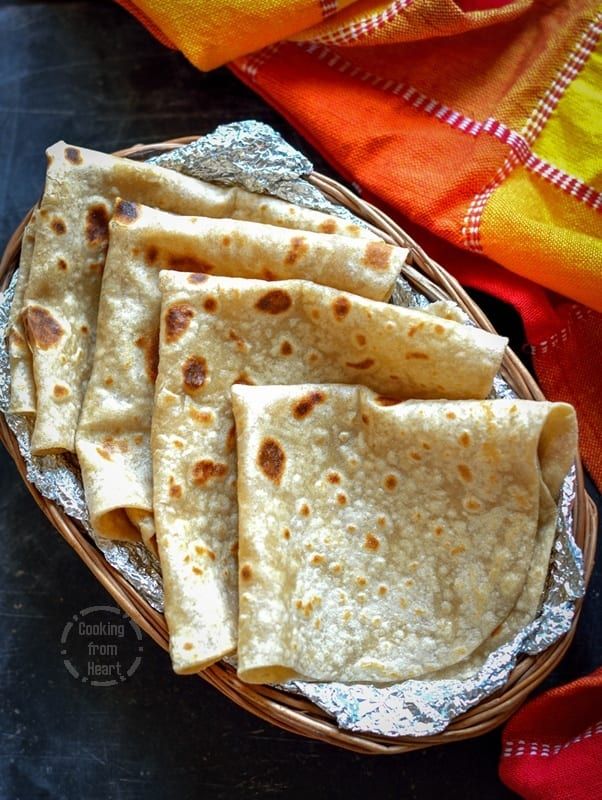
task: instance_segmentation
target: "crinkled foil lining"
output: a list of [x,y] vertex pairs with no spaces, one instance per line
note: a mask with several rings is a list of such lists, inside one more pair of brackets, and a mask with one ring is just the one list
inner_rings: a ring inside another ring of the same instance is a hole
[[[558,512],[557,529],[545,591],[538,617],[511,641],[494,652],[476,674],[465,680],[413,680],[385,687],[336,683],[320,684],[297,681],[286,684],[283,689],[305,696],[334,717],[340,727],[352,731],[392,736],[424,736],[440,732],[456,717],[502,687],[521,654],[536,655],[569,630],[574,614],[576,600],[584,594],[582,555],[572,536],[576,473],[574,468],[564,481]],[[251,191],[272,194],[293,202],[355,220],[349,211],[326,200],[320,192],[303,178],[312,171],[312,164],[264,123],[247,121],[222,126],[199,140],[153,159],[154,163],[206,180],[245,187]],[[0,407],[17,439],[27,466],[27,477],[44,496],[54,501],[83,526],[109,561],[141,594],[155,608],[161,611],[163,599],[160,573],[157,562],[142,545],[111,542],[96,535],[91,529],[78,468],[71,459],[59,456],[33,457],[30,452],[30,424],[26,418],[7,413],[10,387],[9,362],[5,344],[5,336],[15,279],[0,299]],[[398,305],[422,308],[437,313],[441,302],[433,304],[422,294],[413,290],[404,278],[399,277],[391,301]],[[517,397],[503,378],[496,376],[491,397]],[[456,316],[462,320],[462,313],[457,309]]]

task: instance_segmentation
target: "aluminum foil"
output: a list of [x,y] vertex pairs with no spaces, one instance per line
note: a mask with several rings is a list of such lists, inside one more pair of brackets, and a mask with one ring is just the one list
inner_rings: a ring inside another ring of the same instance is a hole
[[[305,696],[334,717],[342,729],[388,736],[425,736],[443,731],[453,719],[502,687],[521,654],[536,654],[548,647],[569,629],[574,615],[576,600],[584,594],[582,555],[572,536],[576,476],[574,468],[564,482],[558,510],[557,529],[545,591],[537,618],[511,641],[491,654],[481,669],[466,680],[414,680],[386,687],[335,683],[320,684],[297,681],[286,684],[284,690]],[[222,126],[199,140],[153,159],[154,163],[206,180],[232,185],[241,185],[252,191],[272,194],[299,204],[361,222],[347,210],[328,201],[305,178],[312,170],[312,164],[265,124],[253,120]],[[161,610],[163,599],[158,561],[141,545],[111,542],[98,536],[91,529],[78,467],[73,460],[61,456],[33,457],[30,452],[30,424],[26,418],[7,413],[10,387],[9,362],[5,342],[9,311],[14,289],[14,280],[0,298],[0,407],[17,439],[27,465],[28,478],[44,496],[54,501],[83,526],[109,561],[156,609]],[[459,321],[474,324],[455,304],[439,300],[433,303],[400,276],[396,284],[391,303],[418,308],[437,314],[452,315]],[[510,386],[500,375],[495,378],[491,397],[517,397]]]

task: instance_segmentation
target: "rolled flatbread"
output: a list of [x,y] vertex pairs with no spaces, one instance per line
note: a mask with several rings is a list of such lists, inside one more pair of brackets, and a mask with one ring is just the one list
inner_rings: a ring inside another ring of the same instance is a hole
[[36,396],[33,372],[32,355],[26,339],[26,335],[21,316],[23,308],[26,288],[29,276],[34,246],[37,214],[35,209],[23,233],[18,274],[9,316],[8,337],[8,348],[11,380],[10,393],[9,411],[30,416],[35,414],[36,406]]
[[232,387],[238,446],[239,568],[239,615],[238,675],[249,683],[272,683],[290,679],[382,683],[423,677],[458,665],[494,637],[501,644],[517,632],[517,614],[511,628],[506,622],[520,601],[524,625],[534,617],[542,594],[554,531],[554,500],[577,449],[575,412],[568,404],[509,400],[463,401],[408,401],[393,405],[364,387],[309,385],[278,387]]
[[199,214],[211,217],[251,217],[277,225],[293,224],[299,228],[319,229],[372,238],[373,234],[355,225],[317,212],[297,208],[283,201],[251,194],[236,188],[217,187],[163,168],[75,147],[59,142],[46,151],[49,163],[44,194],[39,210],[35,241],[24,305],[23,318],[32,355],[37,397],[36,419],[32,440],[32,453],[37,454],[74,450],[75,431],[92,362],[99,295],[108,240],[108,225],[116,198],[120,196],[181,214]]
[[119,539],[142,539],[153,548],[152,487],[150,437],[155,374],[157,369],[160,308],[159,271],[162,267],[245,277],[279,276],[304,277],[320,283],[388,297],[408,250],[384,244],[345,236],[294,230],[259,223],[178,216],[125,201],[117,201],[115,214],[109,225],[110,244],[106,259],[98,312],[97,335],[93,366],[83,405],[76,437],[76,446],[93,527],[105,537]]
[[[169,626],[172,662],[177,673],[195,672],[234,650],[237,639],[237,521],[235,432],[229,392],[232,384],[363,383],[386,396],[461,397],[486,397],[501,361],[507,340],[490,333],[418,311],[377,302],[304,281],[269,282],[161,272],[162,305],[159,372],[156,389],[152,433],[155,525],[164,580],[166,618]],[[310,414],[312,399],[298,414]],[[308,441],[305,456],[312,457]]]

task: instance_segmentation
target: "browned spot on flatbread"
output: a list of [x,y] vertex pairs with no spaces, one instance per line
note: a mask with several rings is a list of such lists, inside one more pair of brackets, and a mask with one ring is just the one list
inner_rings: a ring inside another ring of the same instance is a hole
[[376,270],[384,270],[388,267],[392,251],[392,247],[382,242],[371,242],[367,244],[364,255],[363,262],[365,265]]
[[289,309],[292,303],[290,295],[286,292],[282,290],[272,290],[261,296],[254,306],[260,311],[274,315],[282,313]]
[[303,503],[300,509],[299,513],[303,516],[308,516],[311,514],[311,510],[307,503]]
[[383,596],[388,593],[388,588],[386,585],[382,584],[378,587],[378,594],[382,596]]
[[193,255],[184,255],[168,254],[166,259],[167,267],[172,270],[176,271],[200,273],[209,273],[213,271],[214,265],[204,261]]
[[159,354],[159,335],[158,332],[152,335],[144,336],[139,337],[135,342],[136,346],[143,350],[145,358],[145,367],[147,375],[151,383],[155,383],[158,374]]
[[445,332],[445,328],[441,325],[437,323],[434,327],[434,330],[437,335],[441,335]]
[[246,581],[251,580],[253,574],[251,566],[249,564],[245,564],[241,566],[240,572],[240,576],[241,580]]
[[124,224],[129,224],[133,222],[138,218],[140,211],[139,206],[135,203],[125,200],[120,199],[115,207],[114,216],[115,220]]
[[290,530],[287,528],[286,527],[283,531],[283,538],[287,540],[289,540],[291,535]]
[[332,219],[328,219],[324,221],[319,225],[319,231],[325,233],[332,234],[337,231],[337,223]]
[[384,483],[385,488],[391,491],[395,489],[397,485],[397,479],[395,475],[390,474],[386,476]]
[[373,358],[367,358],[360,362],[356,362],[354,363],[350,362],[346,362],[346,365],[351,368],[360,369],[367,369],[373,366],[375,362]]
[[182,486],[176,483],[173,477],[170,475],[169,482],[169,495],[171,498],[178,499],[182,497]]
[[422,457],[421,454],[415,451],[411,451],[413,452],[410,452],[410,458],[415,461],[421,461]]
[[444,530],[442,526],[436,526],[434,530],[434,532],[436,536],[440,536],[443,534]]
[[192,650],[194,647],[193,643],[187,642],[183,644],[183,649],[188,650]]
[[429,355],[425,353],[417,351],[410,351],[405,354],[405,360],[429,360]]
[[227,465],[219,462],[215,462],[209,459],[202,459],[193,466],[192,473],[192,480],[197,486],[201,486],[205,484],[210,480],[215,479],[223,479],[227,473],[228,469]]
[[57,263],[58,269],[62,271],[67,271],[68,267],[67,263],[64,258],[60,258]]
[[244,371],[234,380],[233,384],[250,385],[255,385],[255,383]]
[[77,166],[83,164],[83,158],[81,153],[79,149],[75,147],[67,146],[64,151],[65,157],[70,163]]
[[186,331],[195,315],[193,307],[188,303],[184,301],[172,305],[167,310],[165,317],[165,324],[166,342],[172,343],[178,340]]
[[293,236],[291,239],[289,248],[283,262],[288,265],[292,265],[302,257],[308,250],[308,246],[304,237],[300,236]]
[[195,545],[195,551],[197,555],[201,556],[207,556],[210,560],[215,561],[216,559],[216,555],[214,551],[208,548],[199,545]]
[[457,468],[461,478],[463,480],[468,482],[472,480],[473,477],[472,472],[469,467],[465,464],[459,464]]
[[185,362],[182,368],[184,385],[185,390],[189,393],[193,393],[197,391],[204,385],[207,375],[207,362],[203,357],[197,356],[191,356]]
[[66,233],[67,227],[65,223],[61,218],[55,217],[51,222],[51,227],[54,232],[58,235],[62,235]]
[[341,477],[339,473],[335,471],[332,471],[327,474],[327,481],[333,484],[339,484],[341,481]]
[[203,571],[202,568],[199,567],[195,565],[195,566],[192,567],[192,572],[195,574],[200,576],[203,575]]
[[57,399],[63,399],[68,396],[70,392],[68,388],[60,384],[56,384],[53,389],[53,396]]
[[292,354],[293,350],[291,343],[286,340],[281,343],[280,350],[281,355],[288,356]]
[[110,386],[113,385],[114,381],[114,379],[113,378],[109,376],[110,377],[105,378],[104,383],[106,386]]
[[204,309],[209,313],[214,313],[217,308],[217,300],[213,297],[210,296],[205,299],[203,303]]
[[189,275],[188,279],[187,279],[189,283],[196,284],[200,284],[206,282],[208,279],[207,275],[200,273],[196,273]]
[[380,395],[376,397],[376,401],[379,405],[384,406],[390,406],[400,404],[402,400],[384,395]]
[[89,265],[89,270],[92,272],[101,272],[103,271],[104,263],[102,262],[94,262]]
[[369,417],[364,413],[362,413],[361,418],[363,423],[367,425],[369,424]]
[[420,323],[415,323],[411,325],[408,329],[407,334],[410,337],[412,337],[419,331],[424,327],[425,323],[423,322],[418,322]]
[[228,432],[226,442],[226,446],[227,452],[232,452],[236,445],[236,428],[234,424],[230,428]]
[[351,306],[349,301],[346,297],[342,296],[335,299],[332,304],[333,313],[336,319],[340,321],[346,317],[350,310]]
[[358,586],[363,587],[367,585],[367,580],[364,576],[359,576],[356,578],[356,582]]
[[458,440],[461,446],[466,447],[470,446],[469,445],[471,440],[470,436],[468,432],[463,432],[460,436]]
[[324,402],[325,398],[325,394],[319,390],[308,394],[298,401],[293,406],[293,414],[296,419],[301,419],[310,414],[315,406]]
[[23,316],[23,320],[30,343],[40,349],[47,350],[56,345],[64,333],[63,329],[56,319],[52,315],[49,311],[39,306],[30,306],[25,309]]
[[447,413],[446,411],[446,417],[451,420],[455,419],[456,418],[456,414],[452,411],[448,411]]
[[355,336],[355,340],[358,346],[359,347],[363,347],[366,345],[367,341],[366,336],[362,334],[356,334]]
[[86,215],[85,230],[86,240],[89,246],[95,247],[105,245],[108,241],[108,229],[110,217],[108,209],[102,204],[96,204],[89,209]]
[[269,269],[267,268],[263,268],[261,274],[263,279],[267,281],[273,281],[278,279],[278,276]]
[[227,235],[222,238],[222,242],[223,246],[228,247],[231,243],[231,237]]
[[262,442],[257,457],[257,461],[258,465],[267,478],[278,485],[284,473],[286,461],[286,456],[284,451],[278,442],[273,437],[267,437]]
[[156,264],[159,254],[158,248],[154,245],[150,245],[145,248],[144,257],[145,261],[148,266],[153,266]]
[[338,504],[343,505],[347,504],[347,496],[342,492],[337,494],[337,500]]
[[317,553],[314,553],[311,558],[309,562],[313,565],[318,565],[324,562],[326,558],[322,555]]
[[97,446],[96,450],[99,455],[104,459],[108,461],[112,461],[112,459],[110,453],[105,449]]
[[194,407],[190,409],[189,414],[192,419],[204,425],[210,424],[214,419],[214,415],[212,411],[200,411]]

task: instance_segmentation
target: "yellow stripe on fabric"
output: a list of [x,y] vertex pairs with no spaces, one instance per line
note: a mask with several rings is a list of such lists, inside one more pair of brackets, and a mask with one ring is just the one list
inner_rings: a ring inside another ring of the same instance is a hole
[[585,66],[566,91],[533,147],[534,153],[602,192],[602,42],[590,56]]
[[514,272],[602,312],[602,214],[583,203],[520,166],[516,168],[490,198],[485,208],[481,223],[481,241],[485,254]]

